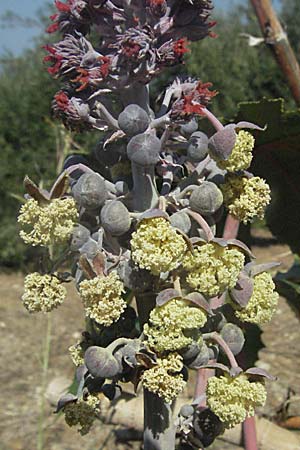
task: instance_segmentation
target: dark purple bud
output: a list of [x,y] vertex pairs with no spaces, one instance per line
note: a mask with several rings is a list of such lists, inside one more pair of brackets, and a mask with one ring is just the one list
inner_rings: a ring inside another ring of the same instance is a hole
[[110,233],[114,236],[121,236],[129,230],[131,224],[131,220],[128,209],[126,207],[122,202],[117,200],[109,201],[102,208],[100,217],[102,226],[104,230]]
[[122,389],[119,385],[113,384],[104,384],[101,390],[106,397],[111,401],[116,400],[120,397],[122,393]]
[[145,133],[134,136],[129,142],[127,148],[127,155],[130,160],[135,163],[142,166],[149,166],[157,164],[159,160],[159,155],[161,148],[161,141],[152,133]]
[[223,195],[220,189],[213,183],[205,180],[202,184],[193,191],[190,197],[190,205],[191,209],[205,216],[213,214],[222,206],[223,202]]
[[221,333],[221,336],[227,344],[234,355],[235,355],[239,354],[242,349],[244,345],[245,339],[242,330],[236,325],[231,323],[227,323],[222,329],[220,335]]
[[150,120],[148,115],[145,110],[138,105],[134,104],[130,104],[121,112],[118,118],[118,123],[120,128],[126,135],[130,136],[134,136],[145,132],[149,126]]
[[191,136],[188,141],[187,156],[188,159],[193,162],[199,162],[205,159],[208,153],[208,138],[206,134],[200,131],[195,131]]

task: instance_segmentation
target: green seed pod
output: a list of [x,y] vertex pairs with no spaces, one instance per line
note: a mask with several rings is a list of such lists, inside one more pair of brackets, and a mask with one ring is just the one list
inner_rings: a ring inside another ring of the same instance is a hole
[[105,181],[99,174],[95,173],[84,173],[73,187],[72,192],[75,200],[79,206],[88,209],[95,209],[101,207],[104,203],[107,198],[107,190],[105,185]]
[[102,208],[100,217],[102,226],[104,230],[110,233],[114,236],[120,236],[127,232],[130,227],[131,221],[129,213],[127,209],[123,203],[117,200],[113,200],[107,202]]
[[208,138],[206,134],[200,131],[195,131],[191,136],[188,142],[187,155],[187,157],[190,161],[195,162],[199,162],[205,159],[208,153]]
[[143,133],[135,136],[130,140],[127,146],[127,155],[130,160],[135,163],[142,166],[148,166],[155,165],[159,160],[159,153],[161,149],[161,143],[159,139],[152,133]]
[[84,357],[85,364],[92,376],[99,378],[112,378],[122,371],[122,369],[116,359],[108,349],[96,346],[90,346],[86,351]]
[[189,215],[184,212],[175,212],[170,218],[170,222],[173,227],[177,228],[186,234],[188,234],[191,228],[191,221]]
[[221,190],[213,183],[205,180],[202,184],[193,191],[190,197],[190,205],[191,209],[203,215],[209,215],[214,213],[222,206],[223,200],[223,196]]
[[200,352],[201,348],[201,344],[200,346],[196,341],[194,341],[184,349],[183,350],[181,353],[185,364],[187,364],[195,359]]
[[222,329],[220,334],[231,350],[234,355],[235,355],[239,354],[242,349],[244,345],[245,340],[244,337],[242,330],[237,326],[236,325],[231,323],[227,323]]
[[149,127],[150,119],[146,111],[136,104],[130,104],[121,112],[118,118],[118,123],[120,128],[126,135],[130,136],[134,136],[138,134],[143,133]]

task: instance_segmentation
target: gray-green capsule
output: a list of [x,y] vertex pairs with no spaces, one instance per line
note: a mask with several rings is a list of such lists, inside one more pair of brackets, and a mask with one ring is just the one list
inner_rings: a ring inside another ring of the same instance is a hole
[[120,128],[126,135],[130,136],[134,136],[138,134],[143,133],[148,128],[150,121],[149,115],[146,112],[146,111],[136,104],[130,104],[121,112],[118,118],[118,124]]
[[222,206],[223,202],[223,195],[220,189],[213,183],[205,180],[202,184],[193,191],[190,197],[190,205],[191,209],[203,215],[210,215],[214,213]]
[[113,200],[108,202],[102,207],[100,218],[102,227],[108,232],[114,236],[121,236],[129,230],[131,222],[130,216],[128,210],[123,203],[117,200]]

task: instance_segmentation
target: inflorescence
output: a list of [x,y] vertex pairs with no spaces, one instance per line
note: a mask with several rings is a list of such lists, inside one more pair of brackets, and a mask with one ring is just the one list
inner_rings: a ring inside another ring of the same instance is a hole
[[[236,220],[244,223],[263,218],[271,197],[266,181],[248,172],[253,156],[256,134],[264,129],[247,121],[223,126],[207,108],[217,94],[210,83],[192,78],[177,78],[171,82],[161,98],[161,109],[156,115],[150,106],[149,83],[166,68],[182,63],[192,41],[214,36],[210,16],[213,3],[209,0],[175,0],[119,1],[65,0],[55,1],[56,11],[48,28],[49,33],[61,32],[62,40],[45,46],[47,54],[44,59],[49,74],[63,82],[52,103],[53,113],[72,131],[100,130],[102,134],[91,158],[80,155],[68,155],[63,172],[48,193],[26,177],[27,198],[19,213],[20,237],[28,244],[41,247],[40,271],[26,275],[22,302],[29,312],[49,312],[62,303],[67,293],[63,283],[74,279],[86,316],[86,329],[82,334],[82,340],[69,348],[70,357],[76,367],[77,395],[68,394],[60,399],[57,408],[63,410],[67,424],[79,427],[80,434],[87,434],[100,412],[100,395],[112,400],[122,394],[119,382],[133,382],[135,389],[140,381],[144,388],[163,402],[172,403],[185,387],[189,370],[216,366],[221,372],[208,380],[206,394],[212,439],[225,427],[231,428],[254,414],[256,407],[265,404],[264,372],[253,369],[243,372],[234,358],[244,346],[243,322],[262,324],[270,320],[275,311],[278,298],[272,278],[265,270],[251,272],[253,255],[246,245],[234,238],[217,238],[215,234],[225,210]],[[192,419],[185,422],[184,430],[189,430],[194,442],[200,442],[204,434],[194,424],[201,411],[190,405]],[[199,117],[209,119],[217,131],[209,137],[202,130]],[[223,361],[219,363],[220,349]],[[182,439],[189,439],[183,432]]]

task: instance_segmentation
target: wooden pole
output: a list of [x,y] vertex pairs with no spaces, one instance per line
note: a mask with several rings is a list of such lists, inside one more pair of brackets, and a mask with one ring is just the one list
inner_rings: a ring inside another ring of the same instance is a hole
[[290,45],[287,34],[283,29],[280,23],[270,0],[250,0],[254,9],[256,15],[258,19],[266,44],[270,46],[277,61],[284,75],[289,86],[294,99],[298,106],[300,103],[300,68],[292,47]]

